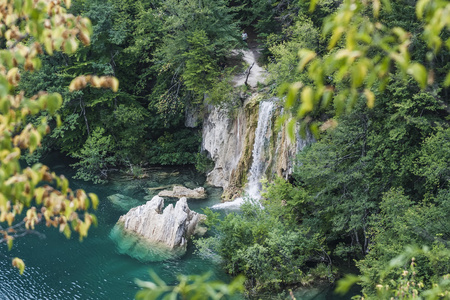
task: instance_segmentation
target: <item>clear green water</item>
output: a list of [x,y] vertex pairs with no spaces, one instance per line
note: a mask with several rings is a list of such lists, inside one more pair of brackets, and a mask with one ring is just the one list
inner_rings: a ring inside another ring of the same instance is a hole
[[[145,203],[145,188],[171,184],[182,184],[189,187],[203,186],[205,180],[190,168],[166,168],[152,171],[147,179],[137,180],[119,180],[103,185],[93,185],[83,181],[71,180],[71,187],[82,188],[99,196],[101,202],[96,213],[99,223],[97,228],[92,228],[87,239],[80,243],[76,234],[68,240],[54,228],[49,229],[41,225],[39,231],[45,234],[44,239],[31,235],[16,240],[12,251],[8,251],[3,246],[0,251],[0,299],[133,299],[137,289],[134,279],[149,279],[148,270],[153,269],[166,283],[175,283],[177,274],[202,274],[207,271],[212,272],[212,278],[228,281],[229,277],[223,272],[217,264],[196,255],[191,244],[185,255],[180,258],[159,262],[143,262],[119,252],[116,245],[109,237],[111,231],[119,217],[126,212],[123,208],[113,204],[106,197],[118,193],[131,197]],[[204,207],[220,202],[220,189],[207,187],[209,197],[204,200],[192,200],[189,204],[190,208],[197,211]],[[74,171],[64,165],[65,161],[59,159],[47,162],[55,172],[71,177]],[[15,268],[11,268],[11,257],[21,257],[27,263],[24,275],[20,276]]]

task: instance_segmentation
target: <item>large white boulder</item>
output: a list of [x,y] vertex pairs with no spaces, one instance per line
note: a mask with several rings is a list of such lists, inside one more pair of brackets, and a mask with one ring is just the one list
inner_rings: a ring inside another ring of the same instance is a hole
[[176,202],[175,208],[171,203],[164,209],[164,199],[158,196],[156,196],[145,204],[131,209],[127,214],[123,215],[119,218],[118,224],[125,233],[144,240],[146,245],[151,248],[158,249],[158,252],[168,252],[168,257],[178,256],[185,253],[188,240],[195,232],[199,223],[207,217],[190,210],[187,204],[187,198],[182,198]]

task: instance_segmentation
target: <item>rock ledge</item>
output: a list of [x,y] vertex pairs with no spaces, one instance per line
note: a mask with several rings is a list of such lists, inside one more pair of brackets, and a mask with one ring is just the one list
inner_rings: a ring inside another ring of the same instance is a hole
[[182,198],[198,199],[202,199],[206,198],[206,192],[204,188],[203,187],[199,187],[195,189],[192,190],[182,186],[174,186],[172,191],[168,190],[164,190],[158,193],[159,198],[160,197]]

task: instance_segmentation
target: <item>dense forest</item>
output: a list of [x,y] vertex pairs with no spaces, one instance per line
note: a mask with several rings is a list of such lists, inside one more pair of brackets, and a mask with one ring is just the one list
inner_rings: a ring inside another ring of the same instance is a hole
[[[263,52],[259,62],[265,65],[269,75],[260,93],[281,98],[286,108],[278,123],[301,124],[302,130],[312,132],[316,141],[297,154],[294,171],[287,180],[280,178],[265,182],[260,205],[249,202],[240,211],[220,218],[218,213],[207,209],[207,225],[215,234],[195,241],[199,253],[220,257],[225,270],[232,275],[244,274],[247,295],[256,297],[305,285],[341,282],[339,286],[344,291],[353,283],[358,282],[366,299],[413,299],[417,296],[432,299],[450,299],[450,119],[449,115],[450,5],[447,1],[389,1],[313,0],[309,1],[225,0],[108,0],[73,0],[68,13],[89,18],[93,25],[89,44],[74,51],[49,53],[48,47],[40,55],[40,69],[23,73],[17,87],[28,99],[42,91],[61,94],[63,101],[56,118],[51,111],[27,117],[37,127],[48,118],[51,132],[34,152],[25,154],[28,163],[38,161],[43,153],[56,150],[76,159],[77,178],[104,183],[111,172],[121,170],[138,178],[149,165],[197,165],[200,170],[207,159],[201,151],[201,123],[186,128],[185,116],[188,109],[201,115],[206,105],[213,104],[231,110],[243,105],[230,84],[232,76],[241,66],[230,59],[231,50],[247,48],[240,36],[243,30],[254,33]],[[83,74],[118,78],[119,89],[100,89],[79,81],[83,88],[70,91],[67,87]],[[91,216],[82,225],[77,231],[88,231]],[[0,206],[5,206],[0,221],[6,221],[6,205],[0,196]],[[63,178],[57,181],[63,189],[66,183]],[[2,50],[7,42],[2,37]],[[1,191],[5,196],[13,190]]]

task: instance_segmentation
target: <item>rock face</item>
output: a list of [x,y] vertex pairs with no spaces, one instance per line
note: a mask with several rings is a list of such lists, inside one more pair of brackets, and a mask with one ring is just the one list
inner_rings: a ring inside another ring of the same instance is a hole
[[127,214],[120,217],[117,224],[122,225],[124,231],[137,235],[147,241],[150,246],[151,246],[178,254],[183,254],[186,250],[187,242],[190,237],[195,231],[199,223],[204,220],[205,216],[192,211],[188,207],[186,198],[182,198],[176,203],[175,207],[171,204],[164,209],[164,199],[156,195],[152,200],[143,205],[131,209]]
[[[231,200],[242,195],[243,189],[252,176],[250,171],[254,164],[253,159],[254,153],[259,153],[257,165],[258,173],[270,180],[277,176],[287,179],[292,174],[294,161],[297,153],[315,140],[309,135],[303,140],[298,134],[295,141],[288,138],[286,124],[281,125],[281,130],[277,129],[275,120],[282,111],[275,98],[261,102],[261,95],[253,94],[237,112],[234,117],[230,117],[226,111],[210,106],[204,120],[202,149],[208,153],[210,157],[215,163],[215,167],[207,176],[207,182],[212,185],[222,187],[224,191],[223,196],[224,200]],[[268,101],[272,101],[276,107],[266,116],[272,120],[259,120],[260,110],[266,112],[260,104]],[[263,131],[257,133],[258,124],[262,121],[268,121]],[[255,150],[255,146],[264,148]],[[264,143],[258,142],[263,139]]]
[[[210,105],[207,108],[207,113],[204,119],[202,138],[202,150],[207,152],[212,160],[215,162],[215,167],[211,172],[207,174],[207,182],[212,185],[222,187],[226,190],[232,180],[232,173],[236,170],[242,156],[245,151],[246,144],[254,142],[252,141],[246,141],[253,130],[251,129],[256,125],[253,119],[252,123],[252,114],[254,116],[256,96],[248,101],[243,108],[239,108],[233,117],[225,110]],[[256,116],[257,114],[257,104],[256,106]]]
[[195,189],[192,190],[182,186],[174,186],[172,191],[166,190],[164,190],[158,193],[158,196],[162,197],[183,198],[198,199],[202,199],[206,198],[206,192],[204,188],[203,187],[199,187]]

